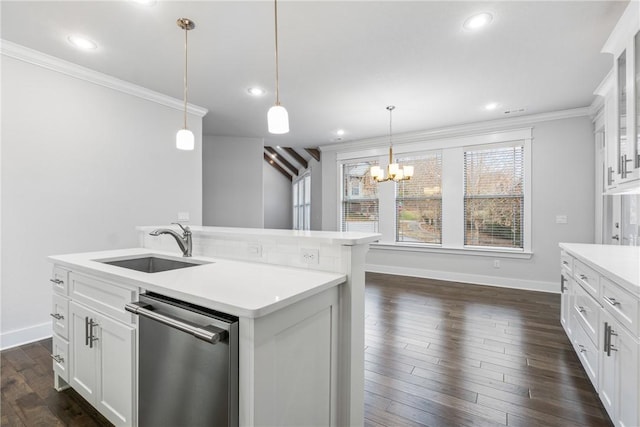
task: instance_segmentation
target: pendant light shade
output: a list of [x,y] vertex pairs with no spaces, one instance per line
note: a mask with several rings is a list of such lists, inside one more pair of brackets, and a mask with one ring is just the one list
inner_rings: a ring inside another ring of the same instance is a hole
[[276,75],[276,104],[269,109],[267,117],[268,125],[268,131],[273,134],[285,134],[289,132],[289,123],[287,110],[280,104],[279,93],[279,67],[278,44],[278,21],[277,0],[274,0],[275,34],[275,53]]
[[182,129],[177,132],[176,137],[176,148],[182,150],[194,150],[195,145],[195,141],[194,134],[190,130],[186,129]]
[[188,83],[187,75],[188,47],[188,40],[187,35],[189,30],[195,29],[195,23],[191,20],[187,18],[181,18],[177,20],[177,25],[184,30],[185,38],[184,76],[184,125],[183,129],[179,130],[176,135],[176,148],[182,150],[194,150],[195,142],[194,134],[187,128],[187,105]]
[[285,134],[289,132],[289,128],[288,113],[286,109],[280,105],[273,105],[268,111],[268,131],[273,134]]

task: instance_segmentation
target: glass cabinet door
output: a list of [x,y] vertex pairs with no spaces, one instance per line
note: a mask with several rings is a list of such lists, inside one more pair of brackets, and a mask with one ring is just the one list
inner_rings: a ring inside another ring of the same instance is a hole
[[618,106],[618,166],[618,174],[623,174],[623,156],[627,149],[627,100],[626,59],[626,49],[618,58],[617,62],[618,76],[617,82],[618,86],[617,100]]
[[634,159],[633,164],[635,168],[640,168],[640,31],[638,31],[634,37],[635,75],[635,106],[636,140],[634,154]]

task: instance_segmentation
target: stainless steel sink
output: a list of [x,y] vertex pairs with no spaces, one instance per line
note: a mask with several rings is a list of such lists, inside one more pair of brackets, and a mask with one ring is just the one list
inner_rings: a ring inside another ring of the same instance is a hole
[[179,260],[146,255],[148,256],[118,260],[96,260],[96,261],[115,266],[130,269],[147,273],[153,273],[198,266],[210,263],[198,261],[196,262]]

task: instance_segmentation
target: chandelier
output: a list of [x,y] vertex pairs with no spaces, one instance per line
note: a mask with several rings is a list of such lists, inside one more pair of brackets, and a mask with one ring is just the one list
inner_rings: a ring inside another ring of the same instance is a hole
[[392,112],[396,107],[391,105],[386,107],[389,112],[389,139],[390,143],[389,152],[389,160],[385,178],[385,171],[378,166],[371,166],[370,173],[373,179],[377,182],[393,181],[397,182],[411,179],[414,173],[414,167],[406,165],[402,167],[397,163],[393,163],[393,153],[392,130]]

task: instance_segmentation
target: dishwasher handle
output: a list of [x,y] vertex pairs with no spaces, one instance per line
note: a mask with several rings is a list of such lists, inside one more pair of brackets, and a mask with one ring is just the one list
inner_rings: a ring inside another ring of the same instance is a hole
[[212,325],[200,326],[195,326],[185,322],[177,318],[163,314],[160,314],[150,309],[151,305],[139,302],[133,302],[125,304],[125,310],[137,315],[143,316],[192,335],[197,338],[207,342],[211,344],[215,344],[226,339],[228,333],[227,331]]

